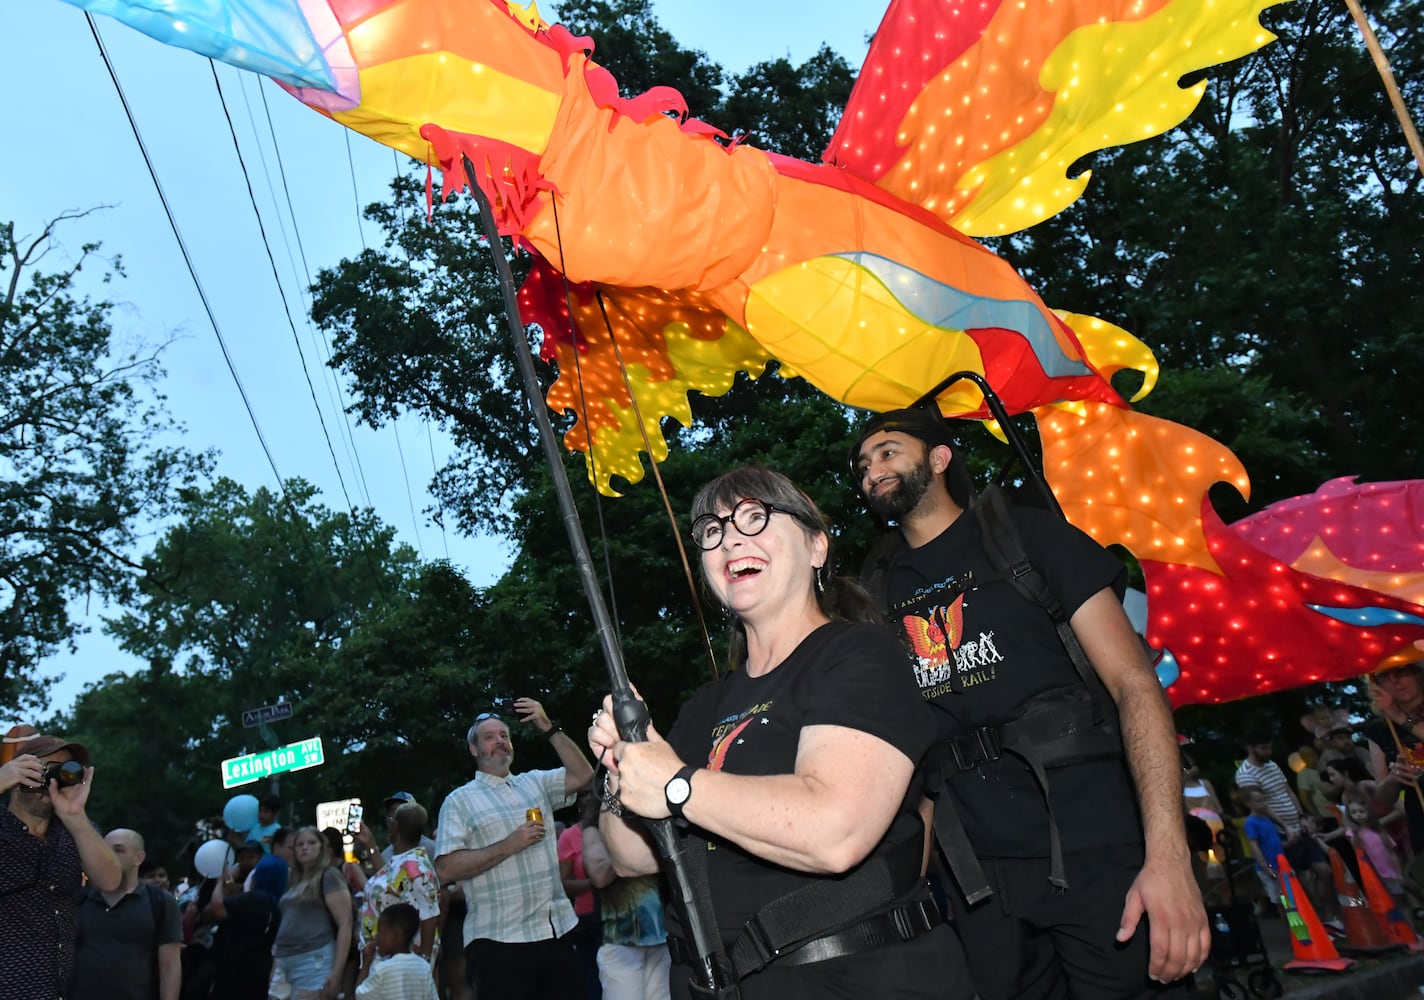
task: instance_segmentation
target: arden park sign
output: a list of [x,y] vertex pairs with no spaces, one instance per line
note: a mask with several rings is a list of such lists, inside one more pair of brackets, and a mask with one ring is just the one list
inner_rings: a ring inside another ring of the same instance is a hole
[[277,773],[297,770],[318,766],[325,762],[321,738],[317,736],[302,741],[259,753],[224,760],[221,765],[223,788],[228,789],[263,779]]

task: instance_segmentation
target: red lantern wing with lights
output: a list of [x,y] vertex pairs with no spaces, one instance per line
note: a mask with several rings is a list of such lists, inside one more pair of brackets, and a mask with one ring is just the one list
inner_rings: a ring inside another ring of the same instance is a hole
[[[1207,503],[1202,504],[1203,526],[1220,572],[1211,572],[1194,565],[1143,561],[1150,613],[1148,639],[1155,647],[1172,649],[1181,670],[1180,680],[1167,690],[1175,705],[1226,701],[1317,682],[1342,680],[1379,669],[1394,660],[1424,658],[1413,644],[1424,639],[1424,606],[1373,590],[1298,571],[1247,540],[1241,524],[1226,528]],[[1417,545],[1419,534],[1417,521],[1411,532]],[[1415,577],[1424,571],[1424,564],[1416,564]]]
[[845,113],[823,158],[940,217],[962,233],[979,236],[1001,235],[1024,229],[1061,212],[1084,191],[1090,174],[1068,177],[1068,170],[1086,153],[1159,135],[1184,121],[1201,99],[1205,82],[1183,88],[1178,81],[1194,72],[1247,55],[1275,37],[1258,23],[1259,13],[1279,0],[1204,3],[1200,0],[1072,0],[1068,2],[1005,0],[893,0],[880,26]]

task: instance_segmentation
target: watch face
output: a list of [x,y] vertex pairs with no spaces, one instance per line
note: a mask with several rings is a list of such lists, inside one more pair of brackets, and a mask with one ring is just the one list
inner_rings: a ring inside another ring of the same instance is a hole
[[685,778],[678,777],[671,780],[666,787],[665,792],[667,800],[673,804],[684,804],[690,796],[690,782]]

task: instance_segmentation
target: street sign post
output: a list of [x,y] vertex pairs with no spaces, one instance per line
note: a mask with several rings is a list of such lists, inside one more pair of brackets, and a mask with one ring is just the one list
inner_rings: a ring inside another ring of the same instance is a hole
[[223,788],[227,789],[258,781],[277,773],[298,770],[318,766],[324,764],[324,754],[321,738],[317,736],[302,741],[259,753],[224,760],[221,765]]
[[293,713],[291,704],[284,701],[273,705],[269,705],[254,709],[244,710],[242,714],[242,724],[244,728],[252,728],[260,726],[261,724],[290,719]]

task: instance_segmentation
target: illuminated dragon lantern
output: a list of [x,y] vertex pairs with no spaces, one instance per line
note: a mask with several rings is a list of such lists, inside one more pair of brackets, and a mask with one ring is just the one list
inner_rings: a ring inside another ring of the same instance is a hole
[[[875,411],[906,405],[958,369],[983,373],[1012,413],[1033,412],[1042,437],[1045,471],[1069,518],[1105,544],[1119,543],[1139,557],[1147,576],[1153,645],[1173,650],[1179,675],[1169,689],[1176,703],[1222,700],[1369,671],[1424,637],[1424,593],[1390,586],[1341,555],[1325,575],[1217,519],[1205,496],[1216,480],[1248,490],[1246,474],[1229,450],[1193,430],[1133,411],[1109,383],[1119,369],[1141,371],[1144,396],[1159,374],[1150,350],[1123,330],[1088,316],[1051,310],[1010,266],[972,238],[1014,233],[1059,213],[1082,193],[1089,175],[1069,176],[1070,166],[1088,152],[1161,134],[1186,118],[1206,86],[1180,87],[1184,75],[1246,55],[1271,40],[1258,15],[1275,0],[893,0],[822,164],[810,164],[736,142],[687,115],[679,94],[665,87],[625,100],[608,72],[591,60],[592,43],[505,0],[169,0],[159,10],[128,0],[69,0],[161,39],[272,77],[306,104],[357,131],[444,171],[446,193],[463,187],[462,155],[470,158],[503,232],[538,257],[519,298],[525,319],[544,328],[543,354],[559,368],[549,407],[579,414],[565,444],[589,454],[591,477],[607,493],[613,476],[640,480],[644,430],[659,460],[667,454],[660,419],[691,420],[688,392],[725,393],[740,370],[756,377],[772,359],[841,402]],[[979,390],[963,382],[938,401],[949,417],[986,418]],[[1424,574],[1424,556],[1416,544],[1407,573]],[[1395,540],[1418,536],[1418,517]]]

